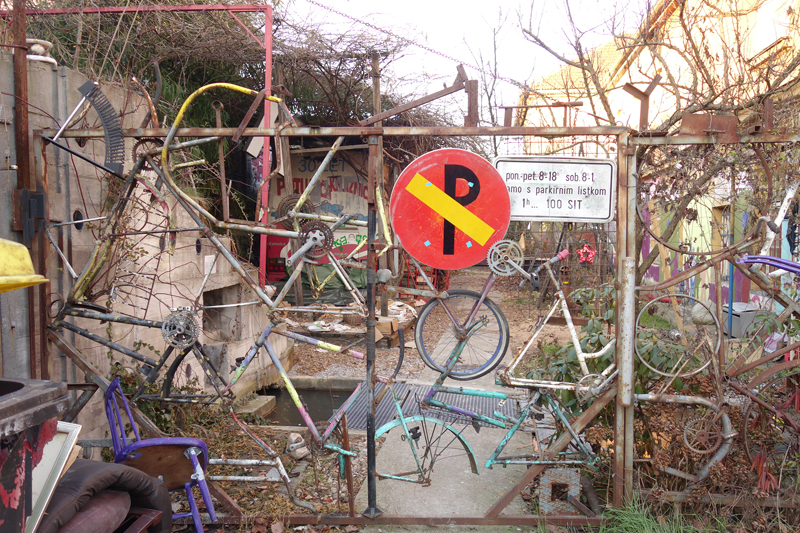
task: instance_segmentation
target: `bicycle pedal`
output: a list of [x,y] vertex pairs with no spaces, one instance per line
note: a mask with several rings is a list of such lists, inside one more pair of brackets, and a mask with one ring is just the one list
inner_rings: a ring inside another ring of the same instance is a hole
[[152,376],[154,369],[155,368],[149,365],[145,365],[140,368],[140,372],[145,376],[147,377],[149,381],[153,381],[154,376]]

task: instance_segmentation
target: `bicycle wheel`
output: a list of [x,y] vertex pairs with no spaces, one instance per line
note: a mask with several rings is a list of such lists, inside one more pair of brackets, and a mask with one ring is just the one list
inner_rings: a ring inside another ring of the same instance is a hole
[[[383,450],[392,450],[383,457],[391,457],[391,468],[399,470],[399,473],[388,474],[377,472],[378,477],[385,479],[393,479],[430,485],[432,472],[439,461],[448,460],[447,470],[453,468],[456,461],[465,468],[469,467],[472,473],[478,474],[477,463],[473,452],[467,441],[455,427],[441,420],[421,415],[415,415],[402,419],[395,419],[385,424],[376,430],[376,440],[383,437],[387,438],[382,445]],[[408,432],[403,430],[403,421]],[[381,469],[382,465],[378,464],[376,468]]]
[[714,313],[704,304],[695,298],[684,294],[672,294],[654,298],[643,307],[637,316],[635,350],[640,361],[648,368],[658,374],[669,378],[695,375],[706,369],[719,349],[722,338],[720,325]]
[[[750,401],[742,416],[743,425],[742,432],[745,451],[754,471],[759,478],[759,489],[768,492],[777,491],[796,487],[800,477],[797,466],[797,460],[800,455],[800,435],[785,418],[779,416],[755,402]],[[757,394],[760,399],[779,410],[800,427],[800,372],[791,375],[776,378],[761,386]]]
[[[480,299],[480,294],[473,291],[455,289],[448,291],[449,297],[441,299],[430,299],[421,310],[415,329],[415,340],[417,348],[425,364],[436,371],[444,371],[448,359],[459,342],[459,335],[450,317],[445,309],[449,310],[453,317],[460,325],[465,323],[474,307]],[[450,375],[453,379],[460,380],[474,379],[490,372],[502,361],[509,343],[509,329],[507,321],[501,310],[490,299],[485,298],[473,320],[487,319],[487,323],[477,329],[468,338],[457,363]]]
[[[199,343],[191,348],[181,351],[176,357],[167,371],[162,386],[162,399],[167,402],[180,403],[211,403],[219,399],[219,392],[227,385],[226,380],[219,372]],[[201,370],[197,370],[197,365],[193,365],[186,357],[189,353],[193,353],[200,366]],[[210,387],[215,392],[208,392]]]

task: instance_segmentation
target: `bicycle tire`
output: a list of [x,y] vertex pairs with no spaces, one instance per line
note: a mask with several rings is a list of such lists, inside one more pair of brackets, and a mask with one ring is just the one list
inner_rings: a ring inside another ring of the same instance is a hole
[[[640,310],[635,323],[635,351],[639,361],[656,374],[669,378],[677,377],[681,378],[697,374],[708,368],[719,349],[722,341],[721,327],[714,313],[700,300],[685,294],[670,294],[653,298]],[[706,311],[705,315],[697,316],[693,309],[699,304]],[[710,318],[712,323],[705,323]]]
[[[439,419],[421,415],[413,415],[403,419],[411,435],[418,435],[412,442],[408,442],[405,431],[401,429],[403,421],[395,419],[376,429],[375,440],[386,436],[387,441],[382,446],[415,446],[419,463],[415,461],[413,454],[392,453],[392,467],[400,469],[402,474],[376,474],[385,479],[395,479],[427,485],[431,484],[431,475],[437,462],[466,456],[473,474],[478,474],[477,462],[473,451],[465,438],[451,425]],[[400,426],[401,430],[395,435],[387,436],[387,432]],[[395,438],[399,439],[405,443],[389,442]],[[417,479],[411,479],[412,474]]]
[[[417,349],[426,365],[432,369],[440,372],[444,371],[447,360],[458,342],[452,322],[443,307],[443,302],[453,315],[460,322],[465,322],[474,305],[480,300],[480,293],[473,291],[456,289],[448,291],[448,298],[430,299],[420,311],[415,330],[415,341]],[[455,380],[468,380],[478,378],[492,371],[502,360],[508,347],[510,336],[508,322],[502,312],[490,298],[485,298],[475,318],[486,317],[488,322],[469,337],[456,365],[449,375]]]
[[195,345],[192,349],[182,350],[173,361],[167,371],[162,386],[162,399],[169,402],[200,403],[209,403],[211,398],[218,400],[220,395],[217,393],[184,394],[179,383],[184,378],[180,378],[181,366],[189,352],[194,354],[203,368],[205,374],[200,376],[199,379],[212,379],[218,389],[224,388],[227,384],[225,379],[207,357],[203,357],[204,352],[199,355],[193,352],[200,345]]

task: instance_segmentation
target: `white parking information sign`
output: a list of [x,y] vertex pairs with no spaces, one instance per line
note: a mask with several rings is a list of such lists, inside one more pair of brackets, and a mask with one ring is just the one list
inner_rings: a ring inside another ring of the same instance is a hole
[[617,170],[615,161],[607,159],[563,158],[522,156],[518,157],[501,157],[495,160],[495,166],[504,180],[511,200],[511,221],[609,222],[614,216]]

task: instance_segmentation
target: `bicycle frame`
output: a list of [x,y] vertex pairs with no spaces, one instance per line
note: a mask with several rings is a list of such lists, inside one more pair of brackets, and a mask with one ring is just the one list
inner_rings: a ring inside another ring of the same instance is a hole
[[[415,435],[409,427],[410,423],[427,421],[441,425],[450,432],[463,448],[468,458],[472,472],[478,475],[478,468],[474,452],[466,439],[453,426],[433,417],[422,415],[405,416],[402,411],[402,401],[396,394],[391,384],[387,385],[393,397],[397,418],[385,424],[376,430],[375,438],[378,439],[393,428],[402,426],[404,440],[408,443],[416,465],[416,470],[394,474],[381,473],[376,471],[376,475],[382,479],[390,479],[408,482],[419,483],[426,485],[430,484],[430,479],[425,474],[423,463],[418,454],[414,444],[419,435]],[[417,477],[408,477],[413,475]]]
[[597,352],[584,352],[581,347],[579,339],[566,302],[566,297],[552,270],[551,260],[543,264],[553,286],[557,288],[554,301],[544,319],[540,320],[535,330],[526,343],[507,368],[497,374],[497,378],[500,384],[513,387],[532,388],[543,388],[561,390],[569,390],[595,396],[599,395],[610,383],[616,373],[616,367],[614,362],[599,375],[602,379],[598,383],[587,386],[579,383],[571,383],[515,377],[515,371],[546,325],[556,312],[560,310],[565,321],[575,350],[582,374],[582,379],[591,375],[585,360],[598,358],[610,353],[614,347],[616,339],[612,339],[607,345]]
[[[466,338],[458,342],[449,358],[445,369],[421,401],[421,407],[435,407],[460,416],[467,417],[474,423],[479,421],[508,431],[484,466],[491,469],[493,465],[521,464],[526,465],[575,465],[579,464],[592,465],[597,458],[572,429],[569,420],[554,398],[547,394],[543,395],[536,390],[529,392],[527,400],[522,407],[518,418],[510,418],[497,411],[493,412],[493,418],[435,400],[436,394],[441,392],[462,395],[497,399],[501,401],[501,405],[511,398],[506,393],[474,389],[446,387],[443,383],[454,368],[469,337],[486,324],[484,320],[470,324]],[[500,455],[513,436],[527,419],[532,411],[541,412],[534,405],[543,397],[547,402],[556,417],[568,430],[582,453],[589,460],[539,460],[529,456],[500,457]]]

